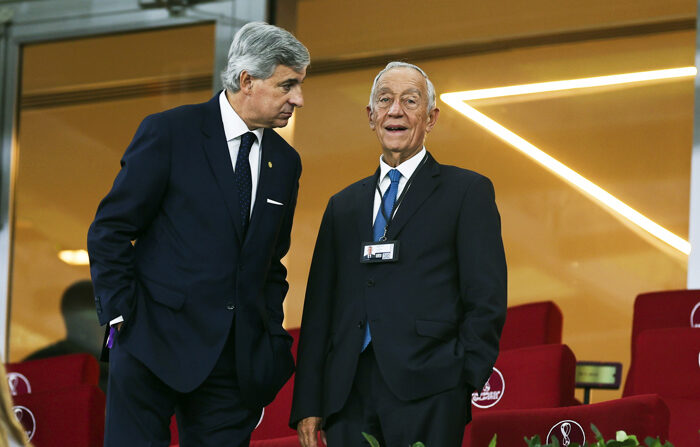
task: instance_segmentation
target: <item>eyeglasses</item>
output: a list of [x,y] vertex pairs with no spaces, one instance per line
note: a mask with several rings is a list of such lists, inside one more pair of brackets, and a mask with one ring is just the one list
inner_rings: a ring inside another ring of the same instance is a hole
[[[421,98],[417,96],[413,95],[409,95],[398,98],[400,106],[405,110],[414,110],[418,108],[421,104]],[[386,94],[382,94],[376,98],[374,102],[376,108],[381,109],[388,109],[392,107],[397,98]]]

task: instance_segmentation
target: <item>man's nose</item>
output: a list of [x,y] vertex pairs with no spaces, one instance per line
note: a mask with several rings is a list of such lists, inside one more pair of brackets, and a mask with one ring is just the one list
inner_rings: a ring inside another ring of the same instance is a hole
[[401,106],[400,101],[401,100],[397,99],[392,102],[392,103],[388,111],[388,114],[394,116],[401,115],[403,114],[403,110]]
[[301,86],[293,91],[293,94],[290,96],[289,103],[296,107],[303,107],[304,104],[303,95],[301,88]]

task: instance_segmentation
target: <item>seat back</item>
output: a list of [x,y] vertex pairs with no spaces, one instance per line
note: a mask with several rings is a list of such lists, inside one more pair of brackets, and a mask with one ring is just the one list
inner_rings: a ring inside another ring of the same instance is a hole
[[562,339],[562,324],[563,320],[562,313],[558,306],[553,301],[543,301],[508,307],[506,315],[506,319],[500,341],[500,351],[544,344],[560,344]]
[[594,441],[594,435],[590,427],[591,423],[595,424],[606,439],[614,439],[617,430],[622,430],[635,435],[641,440],[648,436],[659,437],[663,440],[668,439],[669,425],[669,409],[658,395],[641,395],[594,404],[554,408],[519,410],[507,410],[495,412],[486,412],[475,415],[472,422],[471,439],[471,446],[487,446],[493,435],[497,434],[497,446],[515,446],[524,445],[523,438],[539,435],[543,442],[552,434],[556,435],[560,445],[567,445],[565,439],[582,445],[583,435],[587,443]]
[[575,375],[576,359],[570,348],[562,344],[552,344],[508,350],[501,353],[495,365],[494,370],[483,390],[472,394],[472,414],[497,410],[555,407],[571,405],[575,403]]
[[676,445],[697,445],[700,440],[700,380],[700,328],[681,327],[683,328],[650,329],[639,333],[633,348],[634,361],[628,375],[628,385],[625,390],[625,395],[635,395],[649,393],[656,393],[662,396],[669,408],[671,416],[669,432],[670,441]]
[[632,343],[633,347],[638,335],[644,330],[680,327],[693,327],[700,328],[700,290],[676,290],[672,291],[663,291],[641,294],[637,296],[634,306],[632,332]]
[[[575,398],[575,377],[576,359],[570,348],[562,344],[549,344],[501,351],[491,376],[482,390],[472,394],[472,416],[484,413],[498,413],[502,410],[555,407],[579,404]],[[462,447],[470,446],[471,423],[466,427]]]
[[700,402],[700,328],[676,328],[649,330],[639,333],[633,349],[635,362],[628,375],[631,380],[631,385],[627,391],[629,395],[656,393],[665,398],[694,398]]
[[672,290],[639,294],[635,300],[633,315],[630,367],[624,387],[623,396],[632,395],[633,379],[629,373],[633,368],[636,360],[635,351],[636,340],[642,332],[647,330],[680,327],[693,327],[700,328],[700,290]]
[[12,396],[55,390],[84,384],[91,385],[97,385],[99,380],[99,365],[97,361],[92,355],[83,353],[59,356],[8,364],[6,366],[8,382]]
[[36,447],[54,447],[101,446],[103,441],[105,417],[105,394],[95,385],[80,385],[61,389],[14,396],[14,411],[16,416],[25,429],[32,444]]

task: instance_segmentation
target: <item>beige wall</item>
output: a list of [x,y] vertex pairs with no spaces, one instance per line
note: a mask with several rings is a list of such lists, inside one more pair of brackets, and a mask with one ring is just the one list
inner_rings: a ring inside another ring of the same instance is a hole
[[437,1],[405,0],[400,2],[381,0],[356,0],[351,3],[341,0],[299,0],[298,5],[296,35],[308,46],[314,61],[351,55],[375,53],[464,42],[500,39],[516,36],[557,33],[632,24],[649,23],[686,18],[694,19],[697,6],[694,0],[592,0],[588,1],[568,0],[515,0],[481,1],[446,0]]

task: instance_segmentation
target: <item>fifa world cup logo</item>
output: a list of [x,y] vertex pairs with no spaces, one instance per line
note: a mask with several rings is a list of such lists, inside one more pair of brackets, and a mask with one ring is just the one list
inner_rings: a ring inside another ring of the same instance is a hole
[[563,438],[562,439],[562,445],[566,447],[570,445],[571,441],[569,437],[569,436],[571,432],[571,424],[567,422],[566,422],[561,425],[560,430]]
[[10,390],[12,396],[17,396],[18,392],[17,388],[19,381],[19,380],[18,376],[14,375],[9,375],[8,378],[8,383]]
[[562,420],[551,427],[546,438],[546,443],[549,444],[551,439],[561,436],[561,441],[560,445],[564,447],[568,447],[572,445],[586,445],[586,439],[585,432],[579,423],[573,420]]
[[23,394],[31,394],[31,386],[28,380],[25,376],[20,373],[14,372],[8,372],[7,377],[8,385],[12,396],[17,396]]
[[27,438],[31,441],[35,433],[36,429],[36,420],[33,414],[27,407],[21,406],[14,406],[13,411],[14,415],[17,420],[22,426],[26,434]]

